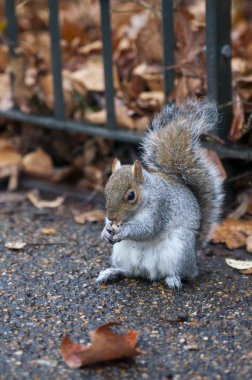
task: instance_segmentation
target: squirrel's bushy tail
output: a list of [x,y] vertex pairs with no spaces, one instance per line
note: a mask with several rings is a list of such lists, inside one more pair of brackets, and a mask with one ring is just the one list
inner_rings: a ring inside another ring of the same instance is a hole
[[173,105],[165,107],[162,112],[154,117],[152,121],[143,143],[143,162],[150,168],[159,171],[174,175],[181,180],[192,190],[198,201],[201,212],[201,223],[199,239],[202,242],[207,239],[211,228],[216,222],[219,216],[223,196],[222,193],[222,180],[218,169],[202,148],[200,142],[200,136],[212,130],[217,123],[218,119],[217,108],[214,102],[208,101],[198,101],[192,100],[179,107]]

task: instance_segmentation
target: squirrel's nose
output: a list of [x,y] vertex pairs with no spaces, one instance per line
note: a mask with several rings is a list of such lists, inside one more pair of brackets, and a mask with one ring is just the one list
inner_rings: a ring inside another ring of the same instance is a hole
[[119,219],[117,215],[113,212],[111,212],[108,208],[107,213],[107,218],[111,221],[115,223],[118,223],[119,221]]

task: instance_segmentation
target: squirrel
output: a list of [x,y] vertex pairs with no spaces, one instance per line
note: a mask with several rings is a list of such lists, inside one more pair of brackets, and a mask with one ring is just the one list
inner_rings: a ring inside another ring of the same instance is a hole
[[223,198],[222,179],[219,170],[201,145],[200,136],[214,129],[218,121],[218,116],[216,104],[208,100],[199,101],[195,100],[190,100],[178,107],[174,104],[165,106],[163,110],[153,118],[143,141],[142,163],[137,159],[133,165],[121,165],[119,160],[115,159],[112,165],[112,173],[105,187],[105,193],[107,213],[104,228],[102,232],[102,239],[109,241],[113,244],[112,261],[112,267],[102,271],[97,278],[97,283],[106,282],[119,276],[132,277],[141,277],[156,281],[164,280],[168,288],[181,288],[183,279],[194,279],[198,274],[198,269],[196,261],[196,252],[209,238],[210,231],[219,218]]

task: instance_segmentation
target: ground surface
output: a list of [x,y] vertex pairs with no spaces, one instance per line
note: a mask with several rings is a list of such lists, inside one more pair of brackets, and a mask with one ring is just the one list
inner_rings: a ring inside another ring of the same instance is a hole
[[[251,314],[251,276],[245,276],[226,266],[224,257],[246,258],[244,251],[230,252],[221,247],[211,247],[200,260],[201,275],[195,284],[188,284],[178,293],[166,288],[160,283],[150,283],[146,281],[125,279],[110,285],[96,286],[95,279],[100,271],[109,265],[109,245],[100,240],[101,224],[77,225],[73,219],[73,208],[83,209],[81,205],[69,205],[54,210],[44,209],[39,211],[25,201],[18,202],[1,203],[0,223],[1,227],[1,277],[0,282],[1,305],[0,326],[1,338],[0,379],[7,379],[148,379],[251,379],[252,367]],[[82,370],[70,370],[63,362],[59,354],[60,343],[65,333],[69,332],[74,340],[88,342],[88,331],[111,320],[123,322],[122,332],[126,329],[136,329],[140,331],[139,346],[148,353],[136,359],[110,363]],[[5,248],[6,241],[19,239],[28,243],[23,250],[15,251]],[[56,235],[42,235],[41,227],[56,229]],[[178,317],[184,319],[184,322],[177,322]]]

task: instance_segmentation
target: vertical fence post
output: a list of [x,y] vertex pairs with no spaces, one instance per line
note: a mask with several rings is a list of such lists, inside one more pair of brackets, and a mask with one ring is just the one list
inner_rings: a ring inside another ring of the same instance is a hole
[[60,40],[61,42],[58,14],[58,0],[49,0],[49,26],[51,42],[51,48],[52,68],[53,76],[54,98],[54,114],[55,118],[60,119],[64,119],[64,104],[62,84],[62,72],[61,53]]
[[104,68],[105,92],[106,103],[107,119],[107,127],[111,129],[115,128],[116,125],[115,120],[114,92],[113,71],[112,45],[111,40],[110,15],[110,0],[100,0],[101,14],[101,19],[102,41],[103,50]]
[[207,78],[208,96],[216,101],[220,108],[220,113],[222,117],[221,127],[219,132],[220,137],[226,138],[230,129],[232,117],[231,107],[232,97],[231,68],[231,0],[206,0],[206,30],[207,52]]
[[174,16],[173,7],[173,0],[162,0],[162,26],[163,48],[163,63],[164,79],[164,83],[165,103],[167,103],[168,96],[172,94],[174,87],[175,70],[171,67],[174,66],[174,50],[175,46],[174,39],[174,24],[173,20]]
[[[7,36],[9,49],[10,63],[17,56],[16,49],[18,45],[18,28],[15,10],[15,0],[5,0],[6,15],[7,21]],[[15,75],[10,69],[10,86],[14,104],[14,108],[18,109],[18,105],[16,104],[15,93]]]
[[10,54],[12,56],[16,55],[15,54],[15,50],[17,46],[18,42],[17,33],[17,23],[15,11],[15,0],[5,0],[6,15],[7,21],[7,35]]

